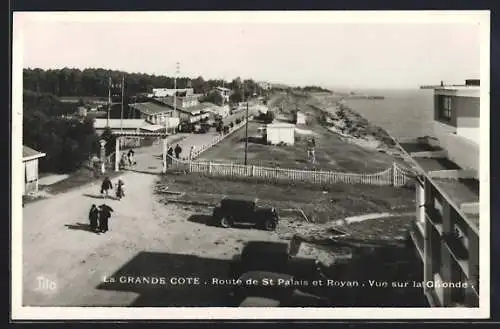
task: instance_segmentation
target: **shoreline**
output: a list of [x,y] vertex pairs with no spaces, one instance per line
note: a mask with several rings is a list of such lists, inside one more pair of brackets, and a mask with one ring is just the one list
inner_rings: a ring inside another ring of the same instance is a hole
[[314,104],[308,104],[322,113],[322,125],[331,132],[337,135],[345,141],[355,144],[362,147],[391,155],[397,160],[403,161],[406,165],[410,166],[405,159],[404,153],[400,150],[396,139],[383,128],[374,124],[350,107],[344,102],[345,98],[340,95],[329,95],[309,93],[309,95]]

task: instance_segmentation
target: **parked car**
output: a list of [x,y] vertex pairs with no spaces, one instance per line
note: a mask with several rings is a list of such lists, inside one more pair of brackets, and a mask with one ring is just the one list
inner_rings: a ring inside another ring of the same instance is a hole
[[195,130],[195,126],[191,123],[185,122],[183,122],[179,124],[178,128],[178,132],[183,133],[193,133]]
[[225,228],[231,227],[235,224],[250,224],[269,231],[275,230],[279,221],[279,216],[277,210],[273,207],[263,207],[258,204],[258,198],[249,199],[239,198],[241,199],[231,198],[226,198],[221,200],[220,204],[213,209],[213,218],[214,222]]
[[195,132],[196,133],[207,133],[210,129],[211,128],[210,124],[206,123],[202,123],[198,125],[196,125]]

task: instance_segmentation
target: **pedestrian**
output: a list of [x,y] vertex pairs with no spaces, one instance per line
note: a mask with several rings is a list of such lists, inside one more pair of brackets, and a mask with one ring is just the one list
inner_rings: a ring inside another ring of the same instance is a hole
[[177,144],[174,150],[176,158],[179,159],[180,157],[180,155],[182,151],[182,149],[179,144]]
[[173,152],[174,152],[172,147],[169,147],[169,148],[167,152],[167,164],[168,166],[172,165],[173,156]]
[[125,196],[124,191],[124,187],[123,189],[124,183],[120,178],[117,184],[116,195],[116,196],[118,200],[122,200],[120,199]]
[[103,233],[107,232],[109,230],[108,223],[109,219],[111,216],[111,211],[113,211],[109,206],[105,205],[101,205],[99,208],[99,231]]
[[101,188],[101,195],[104,194],[106,198],[108,195],[108,191],[113,188],[111,180],[110,181],[109,177],[105,177],[105,178],[102,183]]
[[135,165],[134,157],[135,153],[132,149],[130,149],[127,154],[127,156],[129,163],[130,166]]
[[192,160],[194,156],[194,153],[195,147],[193,144],[190,149],[189,158],[189,160]]
[[128,160],[126,154],[124,154],[126,153],[122,154],[120,161],[120,168],[123,169],[126,167],[127,161]]
[[90,227],[91,231],[96,232],[97,230],[98,225],[99,211],[95,204],[92,204],[89,214]]

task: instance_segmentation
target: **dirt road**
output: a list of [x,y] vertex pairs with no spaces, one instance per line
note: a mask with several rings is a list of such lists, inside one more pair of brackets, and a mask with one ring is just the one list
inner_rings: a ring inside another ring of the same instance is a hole
[[[93,184],[26,205],[23,209],[23,304],[30,306],[226,306],[227,289],[210,284],[213,277],[224,278],[228,273],[229,260],[240,251],[244,243],[249,240],[278,240],[277,234],[251,229],[224,229],[206,225],[208,209],[191,209],[174,205],[162,205],[153,193],[153,187],[158,177],[151,168],[148,173],[129,172],[120,177],[125,181],[125,198],[120,201],[100,199],[100,184]],[[98,234],[88,231],[88,212],[92,204],[100,205],[105,202],[114,209],[110,222],[110,231],[105,234]],[[145,169],[153,167],[161,168],[161,161],[153,156],[162,146],[153,146],[148,152],[141,150],[137,155],[138,165]],[[182,286],[175,285],[175,277],[195,277],[201,283]],[[185,149],[190,142],[187,138],[183,143]]]

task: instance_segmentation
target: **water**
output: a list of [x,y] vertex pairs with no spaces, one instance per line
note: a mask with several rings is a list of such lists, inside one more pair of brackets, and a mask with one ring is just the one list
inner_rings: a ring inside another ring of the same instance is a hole
[[387,130],[393,137],[398,138],[409,137],[414,138],[427,135],[432,135],[433,109],[433,90],[425,90],[415,89],[413,90],[366,90],[360,92],[370,95],[385,96],[384,100],[370,100],[364,99],[348,100],[347,105],[352,109],[362,115],[371,122]]

